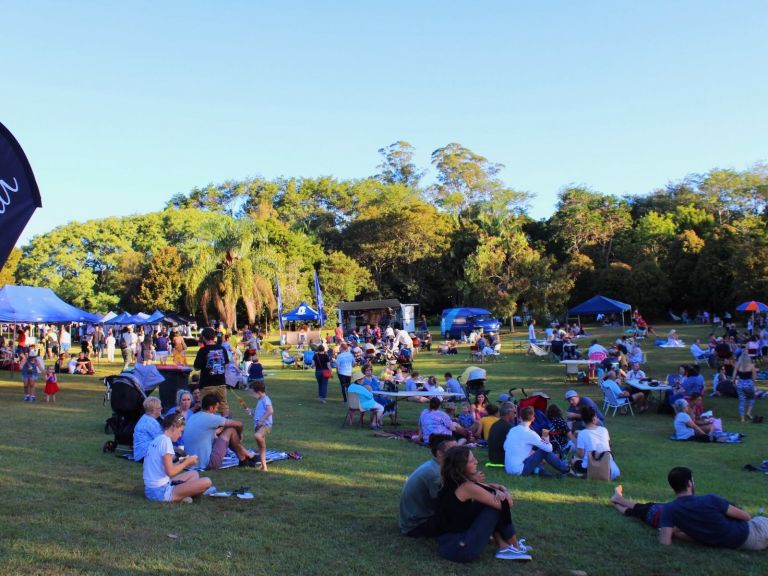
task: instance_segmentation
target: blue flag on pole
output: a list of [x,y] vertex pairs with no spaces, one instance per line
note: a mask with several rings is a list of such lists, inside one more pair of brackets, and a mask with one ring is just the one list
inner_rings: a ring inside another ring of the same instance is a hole
[[319,281],[317,270],[315,270],[314,275],[314,282],[317,310],[319,317],[321,326],[325,322],[326,316],[324,310],[324,304],[323,297]]
[[4,265],[15,244],[36,208],[42,207],[40,193],[30,165],[20,145],[8,129],[0,122],[0,268]]
[[280,285],[278,277],[276,276],[277,305],[278,318],[279,328],[281,332],[284,330],[283,324],[283,303]]

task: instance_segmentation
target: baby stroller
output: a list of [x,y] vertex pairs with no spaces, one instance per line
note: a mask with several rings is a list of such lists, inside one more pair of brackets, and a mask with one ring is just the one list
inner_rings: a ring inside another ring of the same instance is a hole
[[523,398],[518,401],[518,414],[524,408],[529,406],[534,408],[535,418],[530,428],[540,435],[542,429],[552,429],[552,422],[547,418],[546,414],[548,406],[548,396],[542,393],[538,392]]
[[413,368],[411,354],[411,350],[407,348],[401,348],[398,354],[397,359],[397,364],[403,368],[404,368],[411,372]]
[[120,445],[132,448],[134,427],[144,412],[143,405],[146,395],[140,381],[132,375],[127,373],[117,375],[107,376],[104,380],[106,388],[103,404],[109,401],[113,412],[111,417],[107,419],[104,428],[105,434],[114,433],[114,439],[104,443],[103,452],[115,452]]

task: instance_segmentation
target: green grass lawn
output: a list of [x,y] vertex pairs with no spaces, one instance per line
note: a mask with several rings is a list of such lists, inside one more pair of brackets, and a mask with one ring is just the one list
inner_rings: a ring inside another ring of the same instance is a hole
[[[573,479],[512,478],[497,470],[488,473],[488,480],[507,484],[516,499],[512,514],[519,533],[535,548],[532,563],[525,565],[494,560],[492,545],[481,559],[467,566],[448,563],[437,555],[435,541],[407,539],[397,529],[398,497],[406,475],[429,456],[428,450],[403,441],[375,438],[368,429],[340,428],[345,412],[336,378],[331,381],[329,404],[318,404],[313,372],[280,368],[278,356],[265,356],[268,390],[275,406],[275,427],[268,444],[275,449],[301,451],[305,459],[273,463],[268,474],[251,469],[231,469],[208,474],[220,490],[250,485],[255,500],[203,498],[190,505],[156,504],[144,500],[140,465],[102,454],[103,425],[111,410],[102,406],[103,376],[118,372],[119,364],[97,366],[97,377],[61,376],[58,403],[24,404],[19,374],[0,373],[0,493],[5,501],[0,508],[0,574],[483,574],[567,574],[576,569],[592,574],[765,574],[768,570],[768,553],[745,553],[677,543],[670,550],[657,544],[655,531],[637,521],[623,518],[607,504],[613,484]],[[665,473],[676,464],[693,468],[699,493],[717,492],[752,513],[768,503],[768,476],[741,471],[742,465],[768,459],[766,427],[738,422],[736,399],[707,399],[705,405],[723,418],[725,430],[748,434],[744,445],[707,445],[670,442],[673,418],[650,412],[641,416],[608,417],[608,425],[626,496],[642,501],[671,499]],[[508,353],[502,362],[487,365],[492,398],[512,386],[549,392],[553,401],[564,406],[564,369],[547,359]],[[691,358],[687,349],[658,349],[646,340],[649,376],[663,376]],[[447,359],[428,352],[416,356],[416,368],[423,374],[461,373],[468,360],[464,349],[460,356]],[[414,428],[420,406],[402,403],[400,415],[405,427]],[[677,327],[684,340],[707,335],[703,327]],[[582,393],[601,401],[597,387],[581,387]],[[231,398],[235,418],[246,419],[243,409]],[[759,400],[754,413],[765,414],[765,400]],[[598,333],[605,340],[614,339],[619,331]],[[704,373],[711,387],[711,370]],[[484,450],[475,451],[484,462]]]

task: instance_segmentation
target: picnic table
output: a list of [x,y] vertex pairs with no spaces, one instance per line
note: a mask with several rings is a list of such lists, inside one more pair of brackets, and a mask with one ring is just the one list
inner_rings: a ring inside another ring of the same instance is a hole
[[403,398],[406,399],[410,397],[441,397],[441,398],[457,396],[456,393],[446,391],[440,392],[412,391],[399,391],[395,392],[385,391],[375,391],[374,396],[383,396],[392,398],[394,401],[394,415],[392,416],[393,424],[397,425],[398,407],[398,401]]

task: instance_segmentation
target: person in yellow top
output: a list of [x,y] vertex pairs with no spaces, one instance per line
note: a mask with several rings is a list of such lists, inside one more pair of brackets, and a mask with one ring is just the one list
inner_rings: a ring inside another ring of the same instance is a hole
[[500,419],[498,415],[499,410],[498,406],[489,403],[486,407],[487,415],[481,418],[480,421],[482,432],[482,438],[487,440],[491,426],[495,423]]

